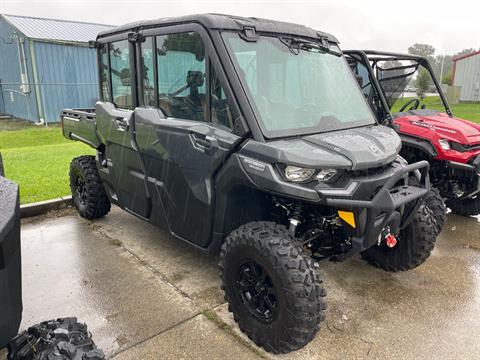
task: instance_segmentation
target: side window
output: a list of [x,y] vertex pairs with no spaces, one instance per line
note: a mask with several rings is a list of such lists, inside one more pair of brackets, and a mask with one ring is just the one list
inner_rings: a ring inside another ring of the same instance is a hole
[[159,106],[167,116],[191,120],[206,121],[205,80],[206,67],[205,62],[205,48],[202,40],[199,34],[194,32],[182,33],[157,36],[156,40],[157,46],[157,55]]
[[213,67],[212,65],[210,68],[210,78],[211,100],[211,123],[224,126],[233,129],[233,121],[230,103],[222,87]]
[[100,72],[101,80],[100,78],[101,84],[101,97],[102,101],[110,102],[111,100],[110,96],[109,73],[109,68],[108,53],[107,49],[108,45],[103,45],[100,49],[100,59],[101,67]]
[[143,73],[143,96],[144,104],[148,106],[155,106],[154,79],[154,68],[153,37],[148,37],[142,44]]
[[132,74],[129,53],[129,44],[127,40],[122,40],[122,41],[111,43],[109,47],[110,59],[112,90],[113,103],[120,108],[129,109],[133,109],[131,82],[132,84],[131,76]]

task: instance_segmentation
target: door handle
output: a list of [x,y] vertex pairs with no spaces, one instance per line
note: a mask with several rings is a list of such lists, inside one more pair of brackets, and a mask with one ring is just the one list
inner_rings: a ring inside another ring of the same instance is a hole
[[211,153],[215,151],[218,147],[218,142],[216,138],[211,136],[192,133],[191,136],[192,140],[196,149],[201,150],[207,153]]
[[116,117],[115,120],[117,127],[118,130],[123,131],[127,131],[129,127],[128,119],[123,117]]

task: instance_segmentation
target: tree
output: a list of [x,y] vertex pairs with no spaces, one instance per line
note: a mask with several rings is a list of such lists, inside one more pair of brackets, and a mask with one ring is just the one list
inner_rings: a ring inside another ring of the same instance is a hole
[[474,48],[470,48],[468,49],[464,49],[461,51],[455,54],[454,57],[458,57],[472,53],[476,51],[478,51]]
[[[433,70],[437,77],[440,77],[442,56],[435,57],[435,49],[432,45],[419,43],[416,43],[408,48],[408,53],[413,55],[425,57],[429,62]],[[430,78],[427,82],[430,83]]]
[[433,64],[435,60],[434,56],[435,52],[435,48],[432,46],[428,44],[415,43],[415,44],[409,47],[408,49],[408,53],[414,55],[426,57],[429,61]]
[[423,68],[418,71],[417,79],[416,77],[416,82],[417,94],[420,99],[424,99],[425,98],[425,94],[428,90],[431,84],[431,79],[430,75],[426,69]]

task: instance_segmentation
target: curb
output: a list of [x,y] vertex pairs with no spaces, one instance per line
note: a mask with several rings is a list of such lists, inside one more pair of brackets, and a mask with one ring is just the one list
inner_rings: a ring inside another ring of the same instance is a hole
[[72,199],[71,195],[66,196],[49,200],[34,203],[26,204],[20,206],[20,210],[21,218],[26,218],[35,216],[40,215],[52,210],[56,210],[64,208],[72,204]]

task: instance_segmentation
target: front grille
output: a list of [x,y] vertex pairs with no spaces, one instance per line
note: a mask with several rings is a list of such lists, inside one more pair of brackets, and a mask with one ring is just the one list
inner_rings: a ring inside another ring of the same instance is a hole
[[391,169],[395,162],[395,161],[392,163],[390,163],[380,167],[361,170],[351,171],[349,173],[350,176],[355,177],[363,177],[381,175],[385,173]]
[[458,142],[451,142],[451,145],[452,149],[453,149],[460,152],[464,152],[468,151],[479,150],[480,148],[480,143],[471,145],[456,143]]

